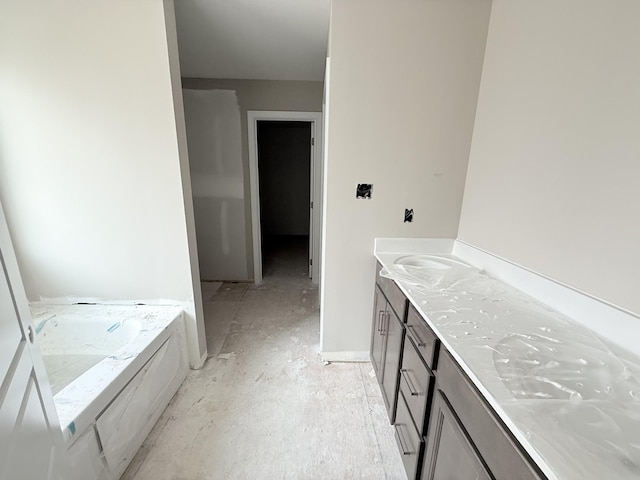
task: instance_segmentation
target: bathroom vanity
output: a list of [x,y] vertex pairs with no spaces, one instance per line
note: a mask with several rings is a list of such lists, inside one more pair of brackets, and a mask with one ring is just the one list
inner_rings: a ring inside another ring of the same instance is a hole
[[[637,436],[640,431],[640,385],[637,380],[640,362],[632,355],[621,355],[599,334],[521,290],[538,291],[540,298],[564,286],[541,284],[532,271],[510,276],[521,289],[496,278],[517,266],[509,265],[500,270],[500,261],[449,240],[394,242],[388,239],[376,240],[377,263],[371,345],[371,356],[408,479],[526,479],[640,478],[640,448]],[[634,328],[640,320],[611,312],[610,321],[620,328]],[[471,262],[489,266],[495,277],[474,266]],[[568,301],[577,293],[565,293]]]
[[508,478],[529,479],[545,478],[536,472],[532,461],[523,455],[499,421],[438,339],[393,281],[380,276],[383,266],[378,264],[376,280],[375,307],[372,332],[372,362],[389,415],[408,478],[435,479],[439,478],[474,479]]

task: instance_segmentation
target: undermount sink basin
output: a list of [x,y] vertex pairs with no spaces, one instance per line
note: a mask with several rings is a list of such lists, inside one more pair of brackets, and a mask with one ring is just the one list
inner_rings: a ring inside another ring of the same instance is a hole
[[394,262],[396,265],[400,265],[414,267],[422,268],[441,269],[439,270],[448,269],[457,266],[468,267],[468,265],[460,261],[449,258],[431,255],[408,255],[397,258]]

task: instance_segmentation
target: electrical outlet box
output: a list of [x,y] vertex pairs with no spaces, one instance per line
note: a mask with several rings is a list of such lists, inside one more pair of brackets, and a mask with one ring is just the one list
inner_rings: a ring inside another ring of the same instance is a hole
[[356,198],[359,199],[371,199],[372,197],[372,189],[373,185],[371,184],[359,184],[357,185],[356,194]]

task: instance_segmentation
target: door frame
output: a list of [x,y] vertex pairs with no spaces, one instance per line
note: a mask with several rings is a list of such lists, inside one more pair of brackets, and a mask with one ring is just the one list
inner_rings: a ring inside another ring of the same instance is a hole
[[262,283],[262,259],[260,213],[259,177],[258,164],[257,121],[295,121],[311,123],[311,135],[313,142],[311,149],[311,175],[310,182],[313,205],[310,224],[310,257],[313,261],[311,267],[311,278],[313,284],[318,284],[320,280],[320,263],[322,218],[323,178],[323,116],[321,112],[267,111],[255,111],[249,110],[247,114],[249,162],[252,228],[254,283]]

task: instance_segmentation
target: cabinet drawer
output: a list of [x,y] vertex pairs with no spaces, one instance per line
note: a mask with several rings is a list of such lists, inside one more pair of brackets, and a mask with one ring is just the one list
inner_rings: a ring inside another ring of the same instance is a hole
[[393,280],[381,276],[380,273],[382,267],[378,262],[377,266],[376,277],[376,281],[390,305],[402,322],[404,323],[406,316],[406,306],[408,302],[405,296]]
[[412,339],[408,335],[405,339],[402,361],[402,366],[400,370],[400,390],[403,394],[413,421],[418,432],[421,436],[426,434],[426,428],[428,420],[428,413],[432,396],[434,381],[434,376],[430,370],[426,365],[418,353],[417,348]]
[[409,413],[409,410],[404,397],[402,393],[399,392],[395,426],[395,436],[407,476],[408,480],[414,480],[421,469],[422,458],[424,453],[424,442],[416,430]]
[[418,351],[429,368],[435,370],[437,367],[436,363],[438,353],[439,341],[436,336],[413,306],[409,304],[407,316],[407,334],[413,341],[416,346]]
[[437,380],[437,386],[444,394],[480,454],[496,479],[508,478],[526,480],[539,480],[546,477],[538,471],[526,454],[521,449],[492,410],[474,387],[448,352],[443,347],[439,353]]

